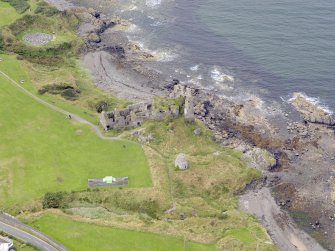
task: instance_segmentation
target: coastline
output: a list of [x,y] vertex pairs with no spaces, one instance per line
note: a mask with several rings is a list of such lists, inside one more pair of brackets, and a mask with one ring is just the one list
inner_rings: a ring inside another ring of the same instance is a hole
[[[275,120],[260,112],[259,101],[255,99],[242,103],[235,103],[230,100],[217,96],[209,91],[200,90],[196,95],[199,106],[196,112],[197,118],[204,122],[214,133],[217,142],[239,150],[245,154],[252,152],[256,147],[264,149],[274,156],[276,160],[276,164],[262,170],[267,180],[264,185],[271,187],[276,193],[275,198],[280,207],[275,202],[268,191],[260,190],[266,195],[252,197],[262,203],[264,198],[273,206],[258,215],[258,211],[251,208],[245,208],[248,212],[255,213],[262,221],[264,213],[265,219],[272,218],[270,225],[266,220],[263,224],[277,244],[283,250],[287,250],[287,239],[293,245],[291,250],[324,250],[307,235],[303,233],[289,220],[277,221],[273,214],[284,214],[282,209],[307,207],[309,211],[321,203],[324,207],[321,212],[314,212],[318,221],[326,222],[333,208],[328,179],[331,171],[328,167],[332,164],[331,156],[334,156],[335,150],[332,144],[334,137],[331,129],[322,125],[308,124],[290,121],[284,113],[277,113]],[[114,45],[120,46],[124,49],[126,58],[121,57],[117,50],[105,51],[109,46],[110,41],[104,42],[103,31],[100,35],[103,42],[89,44],[87,50],[83,54],[82,59],[83,65],[89,69],[96,78],[97,86],[107,91],[111,91],[119,96],[135,102],[147,100],[156,95],[166,96],[168,92],[164,87],[167,81],[157,72],[151,70],[142,65],[140,61],[151,60],[153,57],[143,58],[143,53],[122,37],[122,31],[117,31],[113,33],[121,37]],[[317,165],[319,170],[306,170],[306,166]],[[296,185],[294,194],[289,194],[287,188]],[[331,225],[327,226],[324,222],[326,232],[330,232]],[[311,191],[315,192],[312,199],[308,200]],[[318,198],[320,194],[326,193],[328,197]],[[68,8],[65,3],[61,3],[61,8]],[[330,156],[322,159],[320,164],[320,156]],[[47,2],[60,3],[56,0],[52,1]],[[309,184],[310,188],[306,187],[305,182]],[[242,201],[247,199],[243,195]],[[282,200],[286,201],[282,206]],[[306,249],[314,246],[314,249]]]

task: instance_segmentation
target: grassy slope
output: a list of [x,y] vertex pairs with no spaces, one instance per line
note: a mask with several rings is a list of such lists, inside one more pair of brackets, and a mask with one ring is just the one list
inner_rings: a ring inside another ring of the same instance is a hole
[[[0,102],[7,104],[0,108],[0,116],[6,118],[5,122],[0,124],[0,175],[0,193],[5,194],[6,198],[0,198],[0,207],[3,202],[11,204],[20,202],[27,198],[38,198],[46,191],[85,189],[87,176],[94,177],[107,175],[104,171],[110,168],[113,174],[127,175],[131,176],[131,186],[147,186],[151,184],[150,176],[141,150],[136,146],[127,144],[126,151],[120,143],[102,142],[93,136],[90,130],[79,125],[72,125],[64,117],[38,105],[24,97],[0,79]],[[213,143],[209,134],[198,138],[192,133],[196,126],[185,126],[180,119],[173,123],[149,123],[146,128],[157,136],[157,140],[150,146],[160,151],[165,163],[157,163],[169,169],[158,173],[164,176],[168,172],[171,188],[172,195],[177,203],[176,212],[169,217],[169,223],[162,221],[154,224],[150,223],[143,229],[164,234],[163,229],[170,229],[169,234],[202,240],[207,237],[212,241],[221,239],[219,244],[230,250],[252,250],[256,247],[262,250],[273,250],[273,246],[265,243],[266,237],[259,225],[250,217],[236,211],[237,201],[233,193],[257,175],[254,170],[246,169],[235,152],[222,148]],[[39,228],[65,244],[72,250],[85,250],[98,242],[101,250],[214,250],[216,245],[207,245],[188,242],[185,249],[183,240],[173,237],[167,237],[154,234],[105,227],[73,221],[68,218],[49,214],[43,216],[34,223]],[[41,96],[46,100],[95,122],[94,107],[97,102],[106,99],[114,106],[122,106],[126,103],[105,94],[92,86],[92,82],[87,73],[81,69],[75,58],[69,59],[66,64],[59,68],[45,67],[31,64],[25,61],[16,61],[15,56],[1,55],[5,62],[0,63],[0,68],[18,81],[24,79],[26,88],[35,93],[39,87],[56,82],[63,82],[78,86],[82,91],[82,97],[75,102],[64,100],[58,96],[45,95]],[[149,197],[160,198],[170,205],[170,195],[166,188],[156,187],[151,191],[131,190],[137,200],[145,202]],[[104,207],[115,210],[109,203],[114,204],[114,200],[105,200],[113,197],[113,192],[122,192],[122,190],[103,190],[99,192],[88,192],[88,204],[91,200],[90,196],[95,197],[98,204],[104,201]],[[191,169],[187,172],[177,172],[173,166],[174,156],[180,152],[186,153],[190,157]],[[33,27],[19,36],[34,31],[53,32],[43,27]],[[51,45],[60,42],[64,39],[73,38],[71,33],[65,32]],[[228,219],[217,220],[215,215],[221,214],[222,210],[227,210]],[[187,214],[187,219],[183,221],[178,220],[180,212]],[[124,200],[132,200],[124,189]],[[134,169],[133,163],[138,164],[137,157],[141,168]],[[125,214],[126,222],[135,217]],[[16,111],[15,115],[8,116],[8,110]],[[217,151],[222,152],[218,158],[212,154]],[[122,162],[120,158],[129,156],[133,157]],[[195,210],[200,217],[190,216]],[[133,152],[128,151],[132,146]],[[158,188],[160,192],[156,194]]]
[[136,187],[151,186],[150,174],[143,151],[139,145],[122,142],[109,142],[98,139],[90,128],[74,123],[61,114],[55,112],[37,103],[23,94],[6,81],[0,78],[0,100],[1,104],[0,111],[1,120],[0,127],[0,194],[1,192],[0,203],[7,206],[16,203],[24,202],[41,197],[46,191],[64,191],[79,190],[87,188],[87,178],[102,177],[106,175],[123,176],[130,176],[130,187]]
[[148,233],[117,229],[85,223],[73,221],[65,217],[48,214],[41,217],[32,224],[43,232],[48,234],[68,247],[71,251],[94,250],[133,251],[155,251],[172,250],[177,251],[179,250],[186,251],[216,250],[215,245],[208,245],[191,242],[185,242],[181,239]]
[[[79,99],[74,101],[70,101],[63,98],[59,95],[44,94],[41,98],[53,103],[60,107],[77,114],[94,123],[98,123],[98,117],[95,109],[96,105],[102,101],[108,102],[110,111],[116,107],[124,107],[128,102],[115,97],[110,93],[106,93],[94,86],[94,82],[90,74],[82,68],[76,56],[64,57],[64,63],[57,66],[47,66],[31,63],[27,61],[22,61],[18,62],[15,58],[15,55],[9,56],[0,55],[6,59],[8,64],[1,66],[2,70],[18,80],[25,79],[25,87],[35,94],[39,89],[46,85],[64,83],[80,89],[81,93]],[[23,35],[33,32],[43,32],[51,34],[55,33],[56,40],[44,46],[38,46],[26,45],[34,50],[38,47],[43,48],[50,48],[65,41],[74,43],[78,45],[82,43],[81,39],[76,36],[76,32],[71,27],[71,25],[64,25],[68,21],[61,16],[56,15],[51,17],[40,17],[37,22],[33,23],[25,30],[17,35],[16,38],[11,35],[8,27],[4,32],[5,36],[10,36],[18,43],[26,44],[22,41]],[[12,7],[0,5],[0,11],[7,12],[9,10],[15,11]],[[36,10],[36,1],[32,0],[29,2],[32,7],[32,11],[26,13],[32,15],[35,8]],[[13,23],[18,18],[23,15],[15,15],[6,24]],[[27,73],[18,73],[18,69]],[[20,78],[16,77],[17,73],[22,76]],[[74,22],[73,17],[71,20]]]
[[17,13],[15,9],[12,7],[11,7],[9,3],[7,3],[0,1],[0,27],[6,25],[10,24],[11,23],[21,16],[21,15]]

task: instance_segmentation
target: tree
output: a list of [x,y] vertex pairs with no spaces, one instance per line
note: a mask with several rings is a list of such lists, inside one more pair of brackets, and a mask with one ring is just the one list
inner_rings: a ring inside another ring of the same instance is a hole
[[64,207],[63,198],[64,200],[64,193],[62,192],[48,192],[44,195],[43,202],[43,208],[60,208]]

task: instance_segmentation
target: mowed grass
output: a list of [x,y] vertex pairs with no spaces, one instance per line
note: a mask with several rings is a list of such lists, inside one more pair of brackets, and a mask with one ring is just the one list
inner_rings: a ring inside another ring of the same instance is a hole
[[7,25],[13,22],[21,16],[13,7],[11,7],[9,3],[4,2],[0,1],[0,27],[3,26]]
[[178,238],[149,233],[118,229],[86,223],[74,221],[69,218],[51,214],[45,214],[31,224],[67,247],[70,251],[95,250],[102,250],[107,251],[111,250],[116,251],[163,251],[167,250],[180,251],[205,251],[217,250],[215,244],[209,245],[186,241]]
[[[74,122],[62,114],[56,112],[38,103],[21,92],[7,81],[0,77],[0,162],[0,208],[5,208],[17,204],[22,204],[40,198],[48,191],[64,191],[83,190],[87,188],[87,179],[103,177],[108,175],[115,176],[128,176],[130,182],[129,187],[146,187],[151,185],[151,177],[146,158],[140,145],[119,141],[104,141],[97,137],[91,128]],[[22,77],[18,71],[16,77]]]

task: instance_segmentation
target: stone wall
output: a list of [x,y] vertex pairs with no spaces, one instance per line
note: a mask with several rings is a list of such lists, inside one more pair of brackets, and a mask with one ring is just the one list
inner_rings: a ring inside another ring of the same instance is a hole
[[[195,90],[180,84],[176,84],[170,94],[169,99],[159,98],[160,101],[165,101],[163,105],[159,104],[157,100],[153,100],[152,102],[143,102],[135,104],[130,105],[124,109],[116,109],[110,112],[102,112],[100,116],[100,122],[105,130],[110,130],[116,128],[128,128],[141,126],[145,120],[150,119],[158,120],[162,120],[168,117],[176,117],[180,116],[183,107],[182,113],[184,114],[186,120],[190,122],[194,121],[195,117],[194,112],[194,100]],[[183,97],[186,99],[182,99],[182,103],[176,101],[179,97]]]

